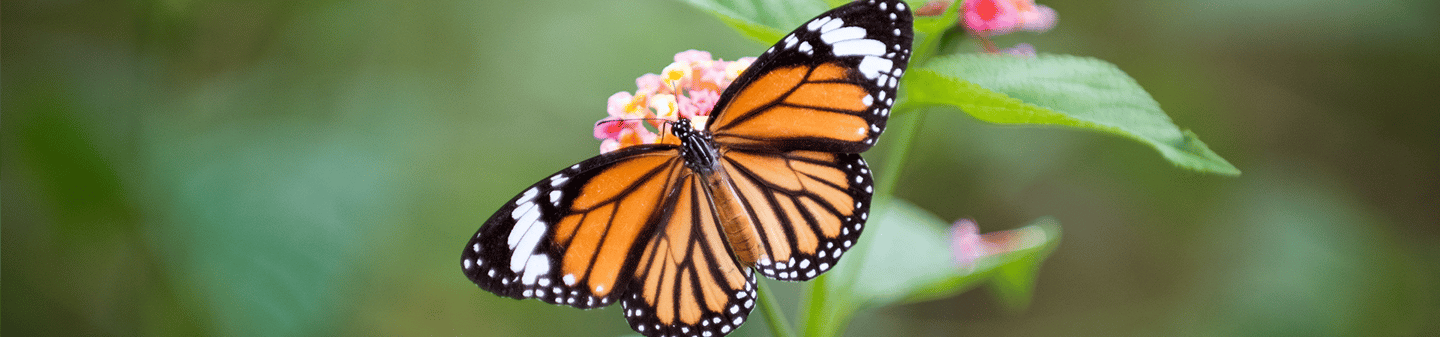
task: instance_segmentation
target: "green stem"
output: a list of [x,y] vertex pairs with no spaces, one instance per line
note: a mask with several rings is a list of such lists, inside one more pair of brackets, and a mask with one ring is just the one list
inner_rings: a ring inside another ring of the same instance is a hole
[[915,109],[908,108],[908,104],[897,104],[893,116],[890,121],[891,126],[887,138],[898,143],[892,146],[888,155],[879,172],[881,177],[877,181],[878,189],[874,195],[882,202],[891,198],[898,184],[900,175],[904,170],[904,164],[907,160],[924,114]]
[[804,289],[802,296],[802,316],[800,320],[803,330],[803,336],[817,336],[820,325],[819,319],[826,316],[824,310],[827,306],[828,297],[826,292],[829,274],[823,274],[810,282]]
[[760,304],[760,309],[762,313],[767,319],[772,335],[778,337],[794,337],[794,333],[773,295],[763,281],[756,282]]

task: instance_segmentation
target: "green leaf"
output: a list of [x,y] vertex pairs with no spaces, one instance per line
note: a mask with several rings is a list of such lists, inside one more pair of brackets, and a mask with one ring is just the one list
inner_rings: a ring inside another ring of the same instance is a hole
[[939,57],[919,67],[914,67],[906,77],[907,100],[919,103],[955,106],[982,121],[1005,124],[1043,124],[1075,127],[1120,135],[1150,145],[1175,165],[1192,170],[1233,176],[1241,174],[1239,170],[1211,150],[1191,132],[1176,127],[1153,98],[1131,78],[1112,64],[1098,59],[1065,55],[1042,54],[1034,58],[1022,58],[1005,55],[964,54]]
[[832,5],[822,1],[755,0],[681,0],[684,2],[715,15],[728,25],[735,28],[743,35],[763,44],[773,44],[787,33],[815,16],[833,7]]

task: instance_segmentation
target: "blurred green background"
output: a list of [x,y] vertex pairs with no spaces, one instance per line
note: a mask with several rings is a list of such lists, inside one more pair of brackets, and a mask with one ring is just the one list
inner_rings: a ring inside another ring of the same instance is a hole
[[[633,79],[667,65],[675,52],[694,48],[730,60],[762,51],[709,15],[675,1],[170,1],[7,1],[3,3],[3,171],[3,272],[3,333],[7,335],[425,335],[534,336],[577,333],[611,335],[631,333],[617,308],[590,312],[493,296],[476,288],[459,272],[458,251],[485,218],[523,186],[597,152],[590,125],[603,116],[606,96],[635,89]],[[848,334],[1159,336],[1192,335],[1435,335],[1440,327],[1440,118],[1434,105],[1440,69],[1440,3],[1433,1],[1051,1],[1061,21],[1051,33],[1001,36],[1001,47],[1027,41],[1043,52],[1092,56],[1115,63],[1145,86],[1180,126],[1191,130],[1245,173],[1234,179],[1176,169],[1145,145],[1117,137],[1063,129],[993,126],[951,110],[930,110],[910,164],[898,193],[946,219],[975,218],[985,232],[1015,227],[1041,216],[1056,216],[1067,236],[1044,266],[1029,310],[1009,313],[981,289],[951,299],[865,311]],[[759,316],[736,335],[767,335]],[[781,301],[793,301],[796,285],[780,285]]]

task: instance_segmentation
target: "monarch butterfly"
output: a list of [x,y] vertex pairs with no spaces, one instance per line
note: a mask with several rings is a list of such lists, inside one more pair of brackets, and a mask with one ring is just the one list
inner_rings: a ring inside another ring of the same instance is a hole
[[776,280],[807,281],[832,268],[857,239],[866,220],[873,189],[871,173],[859,153],[871,148],[882,131],[895,99],[897,83],[908,63],[913,35],[911,13],[904,2],[896,0],[862,0],[831,9],[799,27],[758,57],[721,95],[703,130],[695,130],[684,117],[670,125],[677,142],[632,146],[587,159],[530,186],[491,216],[468,242],[462,254],[462,271],[479,287],[504,297],[529,298],[585,309],[622,303],[625,317],[634,330],[648,336],[709,336],[729,334],[746,319],[755,304],[756,272]]

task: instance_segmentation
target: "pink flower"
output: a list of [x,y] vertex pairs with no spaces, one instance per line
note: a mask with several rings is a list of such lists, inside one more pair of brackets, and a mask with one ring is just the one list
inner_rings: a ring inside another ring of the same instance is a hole
[[1057,19],[1057,15],[1055,11],[1047,6],[1034,4],[1032,1],[1016,1],[1020,17],[1018,29],[1035,32],[1042,32],[1047,31],[1054,26]]
[[713,62],[711,54],[708,52],[696,50],[692,49],[678,53],[674,56],[674,62],[682,64],[691,64],[705,62]]
[[969,30],[979,33],[983,32],[993,36],[1006,33],[1013,29],[1020,22],[1019,11],[1014,1],[1008,0],[966,0],[962,5],[964,23]]
[[1043,32],[1053,27],[1057,16],[1054,10],[1046,6],[1035,4],[1033,0],[967,0],[961,5],[965,24],[968,29],[979,34],[991,36],[1006,34],[1013,31],[1020,30]]
[[986,255],[986,249],[979,233],[978,225],[973,220],[967,219],[962,219],[955,222],[950,229],[951,241],[952,257],[957,265],[966,267],[973,266],[974,262],[980,258]]
[[674,142],[674,137],[662,137],[670,123],[681,118],[689,119],[695,128],[702,128],[724,89],[755,60],[751,56],[732,62],[711,59],[711,53],[695,50],[688,50],[674,55],[675,62],[668,65],[658,74],[645,74],[636,79],[637,90],[633,93],[621,92],[611,96],[607,101],[606,111],[609,116],[597,123],[594,132],[595,138],[602,139],[601,154],[631,146],[661,142]]
[[689,97],[684,97],[681,107],[681,117],[686,118],[693,118],[699,116],[708,116],[719,99],[719,93],[712,90],[705,89],[689,92]]
[[645,74],[635,80],[638,88],[637,92],[659,93],[663,89],[667,89],[663,79],[660,75],[654,74]]
[[1046,239],[1046,234],[1044,230],[1036,226],[1029,226],[1016,229],[980,234],[977,223],[970,219],[962,219],[956,221],[950,229],[952,257],[957,267],[965,268],[973,268],[978,261],[992,256],[1004,254],[1040,246]]
[[617,139],[622,130],[629,127],[625,124],[631,121],[607,119],[599,122],[595,125],[594,132],[595,138],[604,140],[605,139]]
[[604,139],[601,144],[600,149],[600,153],[608,153],[617,150],[621,147],[619,141],[614,139]]
[[607,112],[611,117],[622,118],[627,117],[629,108],[628,106],[634,98],[633,95],[628,92],[617,92],[608,98],[607,103]]

